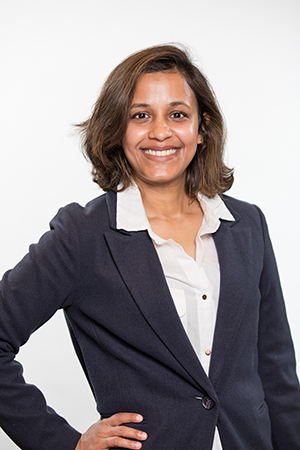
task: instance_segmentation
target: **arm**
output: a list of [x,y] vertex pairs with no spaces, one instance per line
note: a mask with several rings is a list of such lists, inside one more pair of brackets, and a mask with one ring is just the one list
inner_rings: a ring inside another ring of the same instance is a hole
[[260,282],[261,300],[258,346],[259,354],[259,371],[263,386],[271,420],[274,448],[281,450],[299,450],[300,436],[300,390],[296,372],[294,351],[285,309],[276,263],[265,220],[260,211],[265,246],[263,270]]
[[20,346],[24,344],[32,333],[52,316],[57,310],[70,304],[77,272],[76,259],[77,246],[75,237],[70,231],[71,216],[67,210],[64,210],[53,220],[50,231],[43,236],[38,244],[30,247],[30,252],[25,257],[13,270],[6,273],[0,285],[0,425],[4,430],[23,450],[48,449],[56,449],[73,450],[80,438],[80,434],[75,430],[61,417],[48,407],[42,394],[36,387],[25,383],[22,374],[22,367],[14,359]]

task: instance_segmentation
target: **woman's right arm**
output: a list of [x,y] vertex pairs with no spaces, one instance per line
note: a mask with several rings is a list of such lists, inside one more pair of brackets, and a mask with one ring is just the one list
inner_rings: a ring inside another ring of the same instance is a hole
[[[70,426],[66,421],[47,405],[44,397],[37,387],[27,384],[23,378],[22,367],[15,359],[21,345],[25,343],[33,332],[49,319],[60,308],[66,307],[71,303],[78,273],[77,264],[77,242],[73,218],[70,212],[71,208],[64,208],[51,222],[51,230],[44,235],[37,244],[30,246],[30,251],[14,269],[5,273],[0,284],[0,425],[16,444],[24,450],[74,450],[81,434]],[[76,216],[77,207],[73,212]]]

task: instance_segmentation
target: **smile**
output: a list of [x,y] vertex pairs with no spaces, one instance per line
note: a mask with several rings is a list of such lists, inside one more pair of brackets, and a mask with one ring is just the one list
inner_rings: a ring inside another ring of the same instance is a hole
[[175,149],[161,150],[150,150],[152,149],[143,150],[147,155],[158,156],[167,156],[175,154],[178,150],[178,148],[173,148]]

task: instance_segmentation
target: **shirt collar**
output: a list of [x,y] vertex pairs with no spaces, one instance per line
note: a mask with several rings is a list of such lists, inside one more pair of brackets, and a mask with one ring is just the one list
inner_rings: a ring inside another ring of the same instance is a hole
[[116,227],[118,229],[122,229],[128,231],[134,231],[147,230],[150,224],[149,224],[142,201],[141,197],[140,192],[136,184],[130,186],[125,190],[121,192],[117,192],[117,204]]
[[[116,228],[128,231],[136,231],[147,230],[152,231],[150,224],[147,218],[141,197],[138,187],[134,184],[129,187],[125,190],[117,193],[117,207]],[[198,199],[204,213],[204,219],[199,231],[200,234],[211,233],[215,232],[218,228],[220,224],[220,219],[228,221],[234,221],[234,218],[218,194],[211,199],[202,194],[198,194]]]
[[228,209],[225,204],[222,200],[218,194],[214,198],[209,198],[202,194],[198,193],[198,199],[201,205],[204,215],[202,224],[200,228],[199,233],[201,235],[208,233],[212,233],[216,232],[220,225],[220,219],[228,221],[234,221],[235,219]]

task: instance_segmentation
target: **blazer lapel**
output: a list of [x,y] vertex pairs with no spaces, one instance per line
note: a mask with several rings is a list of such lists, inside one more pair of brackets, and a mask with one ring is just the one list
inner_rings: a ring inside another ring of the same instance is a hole
[[[167,285],[157,253],[147,231],[129,232],[113,229],[104,234],[116,265],[125,283],[141,312],[161,341],[176,360],[173,368],[205,391],[212,393],[213,388],[201,365],[183,328]],[[107,200],[111,227],[115,228],[115,201],[110,192]]]
[[221,280],[219,301],[213,345],[209,376],[214,386],[216,385],[226,358],[230,351],[244,315],[249,298],[249,291],[248,287],[252,277],[252,267],[249,263],[253,246],[251,245],[252,237],[250,227],[242,226],[236,213],[233,213],[236,219],[236,222],[226,222],[222,221],[220,227],[213,237],[216,245],[219,260],[221,276]]

